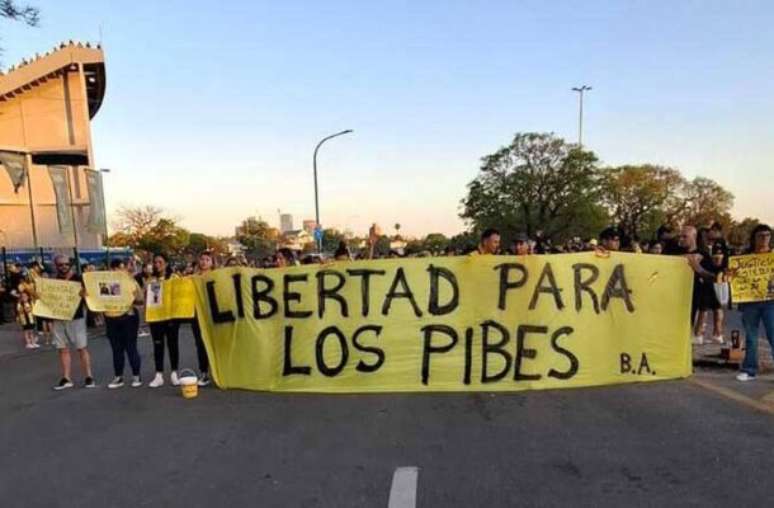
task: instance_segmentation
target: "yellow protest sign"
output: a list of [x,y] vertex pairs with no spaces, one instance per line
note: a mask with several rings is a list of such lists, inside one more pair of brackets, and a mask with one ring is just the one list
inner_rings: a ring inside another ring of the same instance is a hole
[[729,272],[733,274],[731,278],[731,284],[732,302],[739,303],[774,300],[774,252],[766,254],[755,254],[739,256],[733,256],[729,258]]
[[130,309],[135,299],[134,293],[136,285],[135,281],[125,271],[97,271],[84,273],[83,278],[87,293],[86,298],[87,305],[92,312],[124,313]]
[[39,277],[35,279],[36,291],[38,297],[33,308],[33,313],[35,316],[59,320],[72,320],[82,300],[80,295],[82,288],[82,283],[64,280]]
[[586,386],[684,377],[691,374],[690,315],[692,273],[683,258],[615,253],[604,259],[592,253],[522,257],[490,256],[402,259],[338,263],[278,269],[225,268],[195,279],[197,312],[215,381],[220,387],[278,391],[321,392],[499,391]]
[[162,281],[154,281],[146,284],[146,322],[154,322],[173,319],[193,319],[195,307],[195,289],[191,276],[183,278],[174,278]]

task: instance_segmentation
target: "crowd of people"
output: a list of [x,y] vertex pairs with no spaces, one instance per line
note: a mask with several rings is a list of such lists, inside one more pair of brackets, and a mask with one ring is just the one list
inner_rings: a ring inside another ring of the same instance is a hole
[[[125,386],[125,364],[128,359],[131,372],[130,387],[144,386],[140,376],[141,358],[137,346],[138,337],[149,334],[152,338],[155,373],[148,386],[156,389],[165,384],[165,356],[169,359],[171,385],[179,385],[179,332],[181,326],[191,326],[200,371],[199,386],[210,385],[208,357],[196,316],[190,320],[171,320],[148,323],[149,333],[142,331],[144,294],[148,285],[172,278],[209,272],[218,266],[216,255],[206,250],[193,262],[173,265],[165,254],[157,253],[145,265],[132,258],[111,260],[110,270],[129,272],[134,281],[134,303],[127,311],[97,315],[90,312],[84,303],[85,287],[81,293],[81,300],[72,320],[62,321],[39,318],[32,313],[36,297],[35,278],[47,276],[83,283],[81,272],[97,269],[90,265],[76,271],[67,256],[59,255],[54,260],[53,273],[49,275],[40,263],[34,263],[25,270],[17,265],[6,275],[1,294],[12,301],[26,349],[40,349],[39,340],[58,349],[61,377],[54,390],[63,390],[74,386],[71,365],[71,348],[77,352],[86,388],[96,387],[88,347],[87,324],[104,325],[112,349],[114,377],[107,387],[113,389]],[[712,315],[712,341],[724,344],[724,311],[735,304],[731,301],[721,301],[714,286],[733,276],[728,263],[730,255],[771,253],[771,228],[763,224],[754,227],[747,246],[730,246],[724,237],[722,225],[715,223],[705,229],[687,225],[677,230],[662,225],[653,241],[642,243],[628,238],[616,227],[605,228],[596,238],[583,241],[578,237],[556,246],[539,232],[532,237],[526,234],[516,234],[508,246],[503,246],[499,230],[487,229],[481,233],[479,245],[468,253],[449,249],[434,255],[494,255],[507,254],[521,256],[592,251],[605,255],[610,252],[620,251],[684,257],[694,273],[691,319],[694,345],[703,343],[707,318]],[[737,379],[744,382],[755,379],[758,369],[758,333],[761,323],[774,352],[774,300],[739,304],[745,332],[745,357]],[[306,256],[300,260],[292,249],[281,248],[272,256],[250,261],[243,257],[231,257],[222,261],[221,266],[251,266],[263,268],[279,268],[296,265],[328,262],[319,256]],[[385,256],[376,255],[376,238],[372,234],[367,248],[354,255],[343,241],[333,254],[331,261],[403,257],[399,252],[391,251]]]

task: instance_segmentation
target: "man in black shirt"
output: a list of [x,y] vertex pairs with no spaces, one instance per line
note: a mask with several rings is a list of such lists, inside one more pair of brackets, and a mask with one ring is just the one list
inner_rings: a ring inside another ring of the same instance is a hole
[[[714,280],[714,275],[706,270],[701,266],[705,259],[705,254],[699,251],[697,241],[697,230],[694,226],[686,225],[681,230],[678,241],[680,252],[688,261],[694,272],[694,277],[691,312],[691,317],[690,317],[692,329],[694,328],[699,308],[700,296],[702,285],[702,279],[707,279]],[[698,345],[703,344],[703,337],[697,334],[693,334],[693,342]]]

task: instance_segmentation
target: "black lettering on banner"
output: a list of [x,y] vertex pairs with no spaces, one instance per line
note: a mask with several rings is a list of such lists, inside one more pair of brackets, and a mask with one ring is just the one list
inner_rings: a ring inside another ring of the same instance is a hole
[[215,281],[206,281],[206,289],[208,298],[208,302],[211,316],[214,323],[218,324],[236,321],[232,311],[220,311],[217,300],[215,289]]
[[[329,298],[338,302],[341,307],[341,313],[343,317],[348,317],[348,306],[345,298],[338,294],[346,282],[344,275],[337,271],[328,269],[317,271],[316,276],[318,283],[318,317],[323,318],[326,307],[326,300]],[[325,280],[326,276],[334,276],[337,280],[335,287],[329,288],[325,288]]]
[[631,358],[629,354],[625,353],[620,353],[620,373],[627,373],[631,371]]
[[566,326],[558,329],[552,334],[551,341],[552,348],[558,353],[563,355],[569,360],[570,365],[566,372],[561,372],[551,368],[547,374],[547,376],[562,380],[570,379],[577,374],[579,366],[579,362],[577,357],[573,353],[559,345],[559,338],[565,335],[571,335],[575,330],[571,327]]
[[625,276],[623,264],[618,264],[614,269],[608,282],[602,297],[601,306],[602,310],[606,311],[609,305],[611,298],[618,298],[622,299],[628,312],[633,313],[635,309],[631,299],[631,291],[628,287]]
[[[430,369],[430,355],[436,353],[444,353],[448,352],[454,348],[458,341],[458,334],[451,326],[439,324],[427,325],[421,328],[423,335],[424,342],[422,368],[422,382],[425,386],[428,384]],[[434,346],[432,343],[432,337],[435,332],[447,335],[451,340],[448,344],[441,346]]]
[[537,350],[525,347],[525,342],[527,334],[546,334],[548,330],[547,326],[521,325],[517,327],[516,342],[516,353],[514,361],[514,381],[520,381],[539,380],[542,376],[539,374],[521,374],[522,363],[524,358],[535,359],[537,356]]
[[[600,310],[598,297],[591,286],[598,278],[599,274],[599,270],[594,264],[578,263],[572,266],[574,273],[575,305],[576,311],[580,312],[583,306],[582,297],[582,293],[585,292],[590,296],[595,313],[599,314]],[[584,280],[582,274],[583,270],[588,270],[591,274]]]
[[[337,375],[343,370],[347,363],[349,355],[349,351],[346,338],[342,332],[335,326],[329,326],[320,332],[316,341],[316,359],[318,370],[324,375],[328,377],[333,377]],[[324,353],[324,347],[326,339],[332,335],[338,339],[341,351],[341,356],[339,364],[333,367],[329,367],[325,362]]]
[[362,277],[361,286],[361,315],[364,317],[368,317],[370,309],[370,277],[373,275],[385,275],[385,270],[361,269],[346,269],[348,274],[353,277]]
[[290,306],[293,302],[299,303],[301,299],[301,293],[290,291],[290,284],[298,282],[307,282],[308,278],[308,274],[285,274],[283,278],[283,291],[284,313],[285,317],[292,318],[307,318],[314,313],[310,310],[304,311],[291,309]]
[[[430,276],[430,290],[428,312],[433,315],[444,315],[452,312],[459,306],[459,289],[457,279],[452,271],[442,267],[435,266],[431,264],[428,269]],[[449,301],[443,305],[439,305],[439,279],[442,278],[448,282],[452,290],[452,295]]]
[[[501,380],[508,374],[513,360],[512,355],[504,348],[510,341],[510,335],[507,329],[503,325],[491,320],[481,323],[482,335],[482,364],[481,383],[489,383]],[[505,361],[505,366],[501,371],[493,375],[488,375],[488,358],[490,354],[499,354]],[[495,329],[500,335],[501,339],[496,343],[489,343],[489,333],[490,329]]]
[[472,350],[473,332],[473,328],[467,327],[465,333],[465,355],[464,376],[463,381],[465,385],[470,385],[471,381],[472,359]]
[[[529,276],[526,268],[523,264],[517,263],[505,263],[494,266],[495,270],[500,270],[499,279],[499,292],[498,307],[501,311],[506,309],[506,299],[507,291],[513,289],[517,289],[525,285]],[[521,276],[518,280],[512,281],[509,278],[509,274],[512,270],[520,272]]]
[[[278,310],[278,301],[269,295],[274,287],[274,281],[266,275],[256,275],[251,278],[251,285],[253,304],[253,315],[256,320],[271,318]],[[269,303],[269,310],[265,313],[261,313],[261,302]],[[258,282],[265,284],[264,289],[258,291]]]
[[[393,299],[398,298],[405,298],[409,300],[416,316],[421,317],[422,313],[416,302],[416,301],[412,292],[408,285],[405,274],[404,269],[400,266],[397,270],[390,288],[385,298],[382,308],[382,315],[388,315],[391,305]],[[402,287],[402,291],[398,291],[398,284]]]
[[[554,298],[555,305],[558,310],[564,309],[564,305],[561,296],[561,289],[557,286],[554,274],[550,263],[546,263],[534,291],[529,307],[530,311],[536,308],[538,298],[541,293],[546,293],[551,294]],[[544,281],[548,280],[548,286],[544,286]]]
[[361,334],[368,331],[373,331],[377,339],[379,336],[383,327],[376,325],[364,325],[357,329],[354,333],[352,340],[354,348],[361,352],[374,354],[376,357],[376,361],[372,364],[368,364],[361,359],[356,366],[356,370],[366,373],[375,372],[385,363],[385,353],[381,348],[373,346],[366,346],[362,344],[359,339]]
[[232,276],[234,291],[237,309],[237,314],[239,318],[244,318],[245,315],[244,310],[243,299],[241,289],[241,273],[234,273]]
[[284,353],[283,376],[287,376],[295,374],[306,375],[311,375],[311,368],[308,366],[294,366],[292,362],[292,350],[293,330],[293,326],[285,326],[284,341]]
[[645,353],[642,353],[639,367],[637,373],[639,375],[641,375],[643,370],[644,369],[646,373],[650,374],[652,372],[651,371],[647,357]]

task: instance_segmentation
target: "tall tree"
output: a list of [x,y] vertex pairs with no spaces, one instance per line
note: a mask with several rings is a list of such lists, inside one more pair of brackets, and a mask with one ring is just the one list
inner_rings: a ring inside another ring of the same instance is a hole
[[189,244],[189,232],[177,225],[177,219],[167,215],[162,208],[150,206],[124,207],[118,210],[114,226],[115,233],[111,237],[109,243],[116,246],[127,246],[139,251],[144,251],[148,253],[156,253],[160,252],[173,257],[181,255]]
[[615,223],[628,235],[633,238],[649,237],[662,222],[669,219],[668,215],[670,210],[682,206],[683,201],[681,197],[687,183],[677,170],[666,167],[647,164],[643,165],[628,165],[605,169],[602,199]]
[[276,248],[279,237],[279,231],[275,228],[270,227],[266,222],[259,218],[253,217],[248,217],[237,226],[235,236],[238,241],[247,248],[248,254],[253,257],[262,258],[272,254]]
[[730,226],[732,221],[730,213],[734,203],[734,195],[716,182],[708,178],[702,177],[697,177],[685,186],[680,206],[673,213],[676,219],[681,222],[699,226],[708,226],[717,220],[725,227]]
[[520,133],[515,135],[511,144],[482,159],[480,173],[468,186],[468,194],[462,201],[461,217],[467,220],[473,229],[481,230],[487,227],[498,227],[507,239],[516,233],[523,232],[531,235],[541,229],[546,236],[561,238],[590,229],[588,222],[592,221],[595,228],[605,216],[604,210],[596,204],[600,188],[599,170],[596,165],[597,157],[593,152],[584,150],[552,134],[538,133]]

